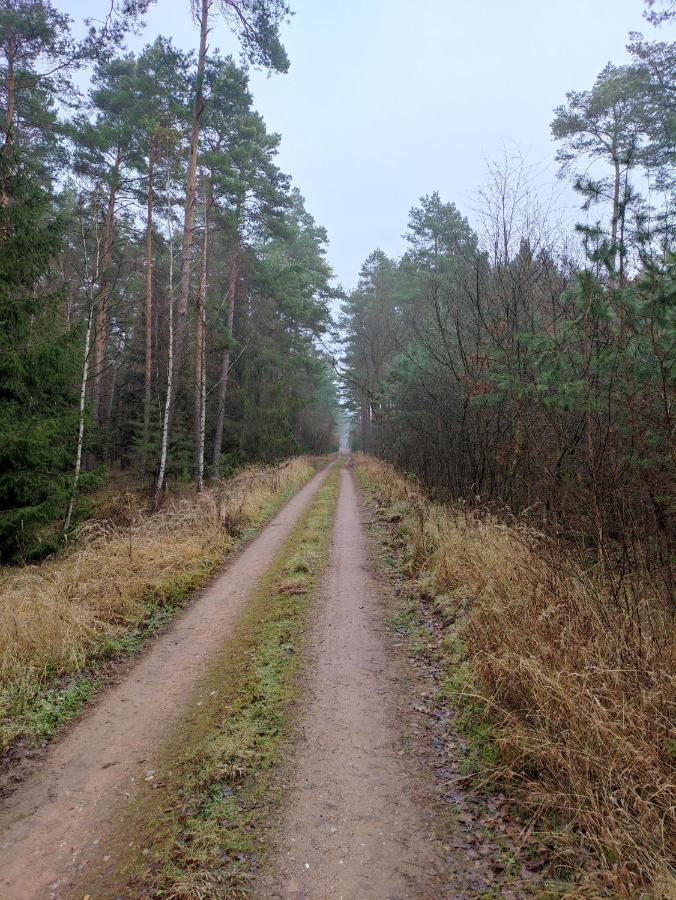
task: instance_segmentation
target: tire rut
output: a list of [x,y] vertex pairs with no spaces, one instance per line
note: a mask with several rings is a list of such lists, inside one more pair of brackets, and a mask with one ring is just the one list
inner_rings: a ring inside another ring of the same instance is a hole
[[56,740],[0,809],[0,896],[9,900],[35,900],[70,897],[86,871],[106,857],[106,846],[115,838],[115,822],[134,795],[135,786],[147,779],[154,755],[160,752],[165,738],[185,715],[194,687],[227,640],[254,589],[327,476],[327,468],[313,477],[245,549],[238,554],[192,605],[133,664],[120,683],[105,692],[85,712],[81,719]]
[[254,893],[255,897],[338,898],[345,900],[447,897],[444,852],[434,833],[431,817],[422,810],[415,760],[402,747],[402,725],[397,709],[401,693],[394,664],[386,648],[382,610],[377,608],[378,588],[371,575],[357,489],[351,472],[343,468],[331,559],[312,641],[313,649],[307,679],[306,707],[300,716],[298,744],[289,765],[291,785],[270,870],[260,876]]

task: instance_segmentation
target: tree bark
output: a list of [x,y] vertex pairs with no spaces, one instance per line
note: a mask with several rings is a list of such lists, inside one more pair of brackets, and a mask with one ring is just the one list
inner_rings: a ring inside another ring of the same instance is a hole
[[[76,460],[72,490],[64,523],[63,534],[67,538],[71,523],[79,484],[82,462],[85,421],[86,395],[89,370],[89,359],[94,313],[94,301],[93,280],[89,270],[88,257],[83,224],[81,220],[81,231],[86,275],[88,282],[88,293],[89,297],[88,314],[84,351],[82,376],[80,390],[78,439],[77,443]],[[98,274],[98,252],[95,271]]]
[[194,420],[196,459],[196,487],[198,492],[204,488],[204,452],[206,383],[205,364],[205,312],[208,266],[208,243],[209,221],[208,217],[211,198],[205,190],[204,207],[204,225],[199,282],[196,301],[195,362],[195,376],[194,380],[195,394],[195,413]]
[[361,403],[360,419],[361,427],[361,434],[362,452],[367,454],[371,452],[371,432],[370,409],[370,405],[368,400],[364,398]]
[[147,194],[146,254],[145,289],[145,358],[144,381],[144,406],[142,448],[142,473],[145,477],[146,470],[149,440],[152,379],[152,301],[153,279],[153,218],[154,186],[153,182],[154,170],[154,140],[150,140]]
[[237,238],[230,260],[228,278],[226,323],[228,330],[229,343],[223,352],[220,383],[219,381],[218,409],[213,452],[213,477],[217,479],[219,475],[224,425],[226,396],[231,360],[231,349],[230,342],[232,338],[236,297],[236,289],[239,246],[239,239]]
[[[15,62],[16,48],[16,44],[15,40],[9,40],[6,53],[7,68],[6,81],[7,104],[6,115],[6,125],[4,149],[4,153],[8,154],[13,141],[13,125],[15,112],[16,94]],[[7,191],[3,188],[0,192],[0,207],[7,207],[9,202]],[[0,237],[4,237],[4,233]]]
[[174,352],[173,293],[173,234],[170,203],[169,210],[169,285],[168,294],[169,298],[168,319],[168,360],[166,393],[162,429],[159,468],[152,505],[154,513],[158,511],[161,505],[166,469],[167,453],[169,437],[169,422],[174,375]]
[[170,398],[169,431],[173,425],[175,398],[185,351],[188,307],[189,303],[194,211],[196,196],[196,176],[202,115],[205,107],[203,92],[205,65],[207,51],[208,21],[211,0],[200,0],[200,38],[192,118],[192,124],[186,182],[183,232],[181,250],[181,277],[176,309],[174,360],[175,377]]
[[111,276],[113,247],[115,234],[115,212],[118,182],[122,155],[119,149],[113,166],[103,231],[103,248],[102,263],[103,273],[100,286],[96,319],[95,350],[93,392],[93,418],[95,423],[99,425],[105,424],[106,416],[102,395],[103,391],[103,377],[105,369],[108,340],[108,319],[109,301],[112,288]]
[[85,340],[83,370],[81,382],[79,409],[79,425],[75,467],[73,485],[63,529],[64,536],[67,536],[70,529],[78,488],[81,471],[84,434],[86,392],[88,377],[89,357],[93,317],[93,303],[90,301]]

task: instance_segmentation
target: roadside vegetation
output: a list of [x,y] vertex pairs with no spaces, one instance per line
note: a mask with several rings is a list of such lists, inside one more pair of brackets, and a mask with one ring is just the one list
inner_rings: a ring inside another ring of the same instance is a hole
[[400,476],[392,466],[371,457],[359,458],[358,474],[378,513],[406,585],[402,602],[409,626],[414,629],[423,606],[443,631],[443,694],[455,711],[457,726],[468,738],[466,780],[476,788],[492,780],[504,787],[530,819],[524,833],[550,848],[551,876],[577,896],[674,896],[676,888],[670,845],[674,832],[675,785],[673,779],[674,747],[670,729],[674,710],[673,647],[670,611],[649,582],[632,581],[630,598],[615,591],[612,582],[582,548],[547,537],[513,515],[432,502],[415,478]]
[[543,190],[543,172],[512,149],[490,164],[471,206],[471,219],[433,190],[409,212],[404,253],[393,259],[377,249],[366,258],[358,284],[343,305],[345,394],[352,416],[352,448],[375,458],[361,463],[401,553],[414,601],[432,612],[443,633],[448,705],[459,699],[458,725],[466,724],[475,754],[465,767],[509,782],[509,791],[533,817],[533,827],[551,831],[555,876],[609,896],[675,896],[673,743],[674,685],[674,417],[676,258],[673,91],[676,80],[676,46],[666,25],[676,23],[676,5],[647,1],[646,19],[660,30],[629,34],[623,63],[605,63],[592,84],[574,84],[553,110],[550,126],[561,177],[579,197],[580,210],[575,228],[556,193]]
[[176,495],[167,501],[163,510],[151,515],[146,497],[140,491],[101,500],[99,516],[81,526],[68,550],[38,565],[0,568],[0,752],[20,737],[30,745],[42,741],[77,713],[86,698],[98,685],[105,662],[135,651],[145,639],[166,623],[194,590],[206,582],[230,552],[251,537],[316,470],[308,458],[294,458],[277,467],[251,467],[197,495]]
[[[244,895],[265,849],[265,829],[281,798],[282,784],[278,769],[292,724],[292,702],[299,690],[303,643],[313,598],[327,561],[339,484],[339,467],[335,467],[267,573],[233,636],[204,678],[196,685],[192,716],[170,739],[158,766],[162,783],[160,791],[151,786],[126,814],[119,848],[123,860],[130,854],[125,834],[129,834],[139,854],[133,895],[179,898],[226,898]],[[135,869],[128,862],[126,872]]]
[[[471,224],[453,202],[444,202],[437,191],[423,197],[408,215],[405,252],[395,260],[376,250],[366,259],[358,285],[344,304],[346,394],[353,413],[352,447],[383,458],[401,470],[415,474],[436,499],[506,507],[549,535],[582,545],[595,560],[594,578],[622,612],[628,665],[633,668],[634,640],[650,641],[663,625],[660,614],[653,622],[652,610],[674,605],[674,396],[676,365],[676,164],[672,85],[676,83],[676,44],[666,31],[629,35],[627,64],[607,64],[588,88],[571,90],[553,113],[550,132],[556,143],[560,177],[571,184],[580,199],[580,223],[565,229],[567,211],[543,192],[538,170],[513,151],[489,166],[485,183],[477,191]],[[662,20],[676,22],[676,6],[670,2]],[[579,627],[586,626],[585,605],[581,603]]]

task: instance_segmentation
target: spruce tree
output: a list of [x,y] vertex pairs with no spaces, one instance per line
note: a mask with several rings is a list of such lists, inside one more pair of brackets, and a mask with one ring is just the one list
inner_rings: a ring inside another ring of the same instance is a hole
[[54,547],[58,533],[49,527],[66,509],[74,458],[77,426],[78,333],[67,333],[60,312],[60,296],[50,279],[52,261],[61,249],[62,224],[54,214],[47,193],[17,165],[14,152],[0,154],[0,186],[7,203],[0,208],[0,558],[4,560],[33,558]]

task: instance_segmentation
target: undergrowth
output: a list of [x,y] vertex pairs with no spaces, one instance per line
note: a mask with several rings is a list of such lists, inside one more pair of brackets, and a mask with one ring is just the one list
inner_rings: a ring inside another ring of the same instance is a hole
[[141,493],[130,493],[111,499],[101,506],[98,518],[82,526],[68,551],[38,565],[0,568],[0,752],[19,738],[30,746],[50,737],[57,727],[73,719],[89,695],[99,686],[101,670],[108,660],[132,653],[151,635],[168,622],[193,591],[205,583],[232,550],[251,537],[315,471],[307,460],[299,458],[277,467],[252,468],[199,495],[172,498],[163,510],[152,516]]
[[443,633],[443,690],[456,712],[456,725],[469,740],[463,771],[478,782],[494,781],[509,786],[510,794],[530,818],[528,834],[538,830],[551,847],[554,874],[573,896],[676,897],[673,852],[675,798],[673,775],[673,621],[656,594],[638,579],[629,580],[623,596],[613,591],[602,573],[572,546],[551,540],[522,523],[486,512],[432,503],[415,483],[381,461],[361,456],[357,469],[396,547],[407,582],[409,603],[398,626],[415,630],[415,604],[431,611]]

